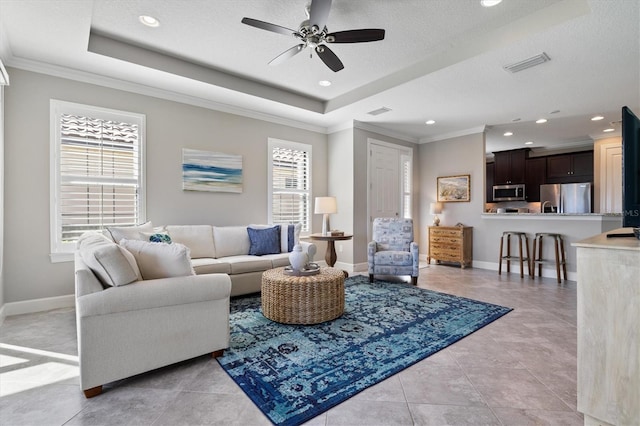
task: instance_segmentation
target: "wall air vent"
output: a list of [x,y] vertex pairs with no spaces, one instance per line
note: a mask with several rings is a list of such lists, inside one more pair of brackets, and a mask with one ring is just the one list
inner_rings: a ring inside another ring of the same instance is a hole
[[505,70],[511,73],[515,73],[530,68],[534,66],[539,65],[550,60],[550,58],[547,54],[543,52],[543,53],[513,64],[502,66]]
[[368,112],[367,114],[374,116],[375,116],[391,111],[391,109],[386,107],[381,107],[381,108]]

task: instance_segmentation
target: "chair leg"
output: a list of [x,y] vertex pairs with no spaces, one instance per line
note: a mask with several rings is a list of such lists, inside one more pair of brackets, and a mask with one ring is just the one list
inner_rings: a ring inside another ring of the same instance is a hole
[[510,273],[510,268],[511,258],[510,260],[511,252],[511,235],[507,235],[507,259],[506,263],[507,269],[507,273]]
[[86,398],[92,398],[102,393],[102,385],[88,389],[84,390],[83,391],[83,392]]
[[561,284],[560,265],[559,244],[558,237],[554,238],[555,259],[556,268],[557,282]]
[[373,274],[369,274],[369,282],[372,283],[374,282],[374,276]]
[[529,275],[532,276],[531,264],[532,260],[530,251],[529,246],[528,236],[526,235],[525,234],[524,239],[526,247],[527,265]]
[[564,244],[562,236],[559,237],[560,241],[561,259],[563,270],[563,277],[566,282],[567,279],[567,273],[566,262]]
[[[531,278],[535,278],[536,261],[537,257],[536,259],[537,236],[536,238],[535,235],[532,243],[532,247],[533,257],[530,261],[530,265]],[[541,276],[540,272],[538,275]]]
[[417,278],[419,277],[412,276],[412,284],[415,286],[417,286]]
[[224,352],[224,349],[220,349],[222,350],[219,350],[212,352],[212,358],[217,358],[223,356]]
[[522,248],[523,238],[524,237],[520,236],[518,237],[519,255],[520,259],[519,257],[520,275],[522,279],[524,276],[523,256],[523,250]]
[[[540,236],[539,245],[538,259],[541,260],[543,259],[543,236]],[[542,276],[543,264],[541,263],[539,263],[538,268],[538,274],[541,278]],[[534,251],[534,255],[535,257],[535,253]]]
[[500,240],[500,244],[499,263],[499,267],[498,272],[500,276],[501,274],[502,264],[503,258],[502,260],[503,254],[503,246],[504,236],[502,236]]

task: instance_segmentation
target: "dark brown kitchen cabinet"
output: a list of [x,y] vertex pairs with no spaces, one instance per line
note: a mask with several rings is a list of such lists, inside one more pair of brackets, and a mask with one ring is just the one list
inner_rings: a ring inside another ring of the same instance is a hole
[[494,170],[494,185],[513,184],[521,184],[525,183],[525,163],[529,149],[519,149],[507,151],[494,152],[495,169]]
[[486,163],[486,181],[485,185],[486,191],[486,202],[493,202],[493,196],[494,174],[495,163]]
[[589,182],[593,181],[594,174],[593,170],[594,164],[593,155],[593,151],[555,155],[547,157],[546,171],[547,183],[561,183],[584,182]]
[[539,157],[537,158],[527,158],[525,165],[525,193],[527,202],[540,202],[540,185],[545,184],[546,176],[546,166],[547,162],[545,157]]

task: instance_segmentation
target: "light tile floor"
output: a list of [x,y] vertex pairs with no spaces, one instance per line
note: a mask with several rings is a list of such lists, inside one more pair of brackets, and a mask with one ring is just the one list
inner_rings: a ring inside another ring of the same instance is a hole
[[[432,265],[421,270],[418,286],[514,308],[512,312],[473,334],[311,420],[310,425],[580,425],[583,417],[576,411],[576,283],[570,282],[558,285],[554,279],[522,279],[516,274],[498,276],[497,272],[440,265]],[[90,400],[85,399],[78,385],[77,353],[74,309],[62,309],[47,312],[9,317],[0,328],[0,425],[209,425],[266,425],[270,423],[212,358],[204,356],[105,386],[103,394]]]

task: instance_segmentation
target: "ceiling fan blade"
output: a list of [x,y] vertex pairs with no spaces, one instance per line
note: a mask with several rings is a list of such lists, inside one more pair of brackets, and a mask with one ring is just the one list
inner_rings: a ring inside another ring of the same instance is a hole
[[385,36],[385,29],[357,29],[355,30],[349,30],[336,32],[327,34],[326,41],[332,43],[350,43],[369,42],[383,40]]
[[325,45],[320,45],[315,48],[316,52],[320,58],[332,71],[337,72],[343,69],[344,65],[331,49]]
[[269,31],[286,35],[291,35],[295,36],[297,33],[297,31],[284,27],[266,22],[250,18],[245,17],[240,21],[243,23],[250,26]]
[[283,62],[299,53],[301,51],[302,51],[305,46],[304,44],[299,44],[287,50],[276,57],[269,62],[269,65],[277,65]]
[[321,32],[326,25],[328,18],[331,6],[332,0],[312,0],[310,7],[309,14],[309,22],[310,26],[316,26]]

